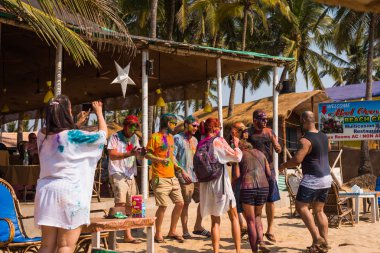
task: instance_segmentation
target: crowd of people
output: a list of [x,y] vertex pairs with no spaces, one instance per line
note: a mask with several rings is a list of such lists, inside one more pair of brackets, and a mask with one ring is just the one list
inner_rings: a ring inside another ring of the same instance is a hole
[[[273,152],[281,153],[281,148],[275,134],[267,125],[268,119],[264,110],[256,110],[253,114],[253,125],[248,128],[242,123],[238,122],[233,125],[227,140],[220,136],[221,128],[220,121],[213,117],[201,122],[194,116],[185,117],[183,131],[174,135],[177,124],[177,117],[172,114],[161,114],[159,131],[151,135],[146,147],[141,147],[137,133],[140,126],[139,119],[135,116],[127,116],[123,123],[123,129],[110,136],[107,145],[109,160],[109,176],[115,198],[115,207],[123,210],[130,215],[132,203],[131,198],[139,192],[135,178],[138,174],[137,161],[145,157],[150,160],[152,174],[151,183],[157,208],[154,242],[164,244],[166,239],[182,242],[193,239],[193,234],[211,238],[214,252],[219,252],[221,216],[227,212],[231,223],[231,231],[235,246],[236,252],[240,252],[242,234],[248,233],[249,242],[253,252],[269,252],[263,237],[275,244],[276,238],[274,230],[275,202],[280,199],[273,159]],[[98,119],[99,125],[99,132],[89,132],[78,130],[73,121],[70,101],[66,96],[60,95],[49,102],[46,112],[46,126],[38,132],[37,140],[41,171],[35,202],[35,223],[42,228],[42,244],[40,252],[73,252],[81,230],[82,225],[89,224],[90,203],[94,170],[106,141],[107,129],[102,113],[102,102],[93,102],[93,109]],[[298,151],[292,159],[280,166],[280,170],[302,163],[305,176],[297,196],[297,210],[312,235],[313,243],[307,252],[327,252],[327,220],[323,212],[323,207],[331,181],[327,159],[328,141],[326,136],[316,130],[313,113],[305,112],[301,117],[301,123],[306,133],[300,140]],[[170,228],[166,237],[161,229],[167,206],[172,203],[174,207],[172,211]],[[191,234],[189,230],[189,206],[192,200],[198,204],[196,220]],[[126,230],[123,240],[128,243],[139,243],[132,235],[131,230]],[[268,223],[266,232],[264,233],[261,217],[264,204]],[[211,216],[211,232],[202,225],[202,217]],[[316,215],[317,226],[307,207],[312,201]],[[180,219],[182,224],[182,233],[176,229]],[[231,180],[226,165],[230,165],[232,169]]]

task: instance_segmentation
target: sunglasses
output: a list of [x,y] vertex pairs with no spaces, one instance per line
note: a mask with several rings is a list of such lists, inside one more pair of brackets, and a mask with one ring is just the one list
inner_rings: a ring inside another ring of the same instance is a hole
[[266,118],[258,118],[255,120],[263,122],[267,122],[269,120]]

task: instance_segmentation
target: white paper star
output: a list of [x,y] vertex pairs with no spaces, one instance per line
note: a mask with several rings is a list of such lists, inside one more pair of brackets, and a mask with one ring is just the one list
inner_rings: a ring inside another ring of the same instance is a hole
[[120,83],[121,85],[123,96],[125,99],[125,95],[127,88],[127,84],[136,85],[133,80],[129,77],[130,64],[129,64],[123,69],[119,66],[117,62],[115,60],[115,64],[118,75],[111,83],[112,84],[116,83]]

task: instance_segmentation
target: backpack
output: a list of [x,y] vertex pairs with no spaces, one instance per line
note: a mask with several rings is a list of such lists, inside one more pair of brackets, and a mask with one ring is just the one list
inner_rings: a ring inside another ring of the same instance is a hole
[[199,182],[208,182],[218,178],[223,174],[224,165],[220,163],[214,158],[209,156],[213,154],[213,140],[218,137],[213,137],[206,141],[203,145],[198,147],[194,156],[193,161],[194,171],[196,175]]

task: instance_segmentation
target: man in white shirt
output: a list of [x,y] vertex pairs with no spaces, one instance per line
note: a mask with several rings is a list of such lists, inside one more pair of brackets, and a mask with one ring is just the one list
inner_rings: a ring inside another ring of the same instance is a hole
[[[115,198],[115,207],[125,207],[125,213],[131,215],[132,196],[138,194],[138,187],[135,180],[135,176],[137,175],[137,170],[136,157],[140,157],[143,151],[140,146],[138,136],[134,133],[140,128],[140,123],[137,117],[132,115],[126,117],[123,123],[123,129],[113,134],[110,138],[108,143],[109,163],[108,169],[111,183]],[[136,243],[137,241],[131,234],[131,229],[125,230],[124,241],[128,243]]]

